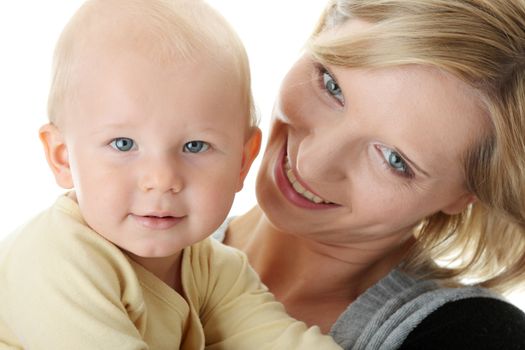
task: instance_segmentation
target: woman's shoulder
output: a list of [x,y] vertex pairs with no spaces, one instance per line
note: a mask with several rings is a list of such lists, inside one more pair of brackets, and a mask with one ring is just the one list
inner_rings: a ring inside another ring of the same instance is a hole
[[501,299],[481,297],[473,297],[447,302],[426,317],[410,332],[400,348],[405,349],[465,349],[469,348],[482,349],[525,349],[525,314],[515,306]]
[[[454,327],[454,317],[447,312],[452,307],[461,317],[459,323],[470,323],[471,330],[464,328],[458,335],[468,331],[472,337],[480,337],[479,333],[483,326],[483,317],[487,318],[492,317],[493,325],[501,328],[490,328],[496,339],[506,335],[501,333],[509,327],[522,332],[517,338],[522,337],[525,324],[523,313],[497,295],[486,289],[473,286],[454,288],[445,288],[435,281],[414,278],[399,270],[395,270],[358,297],[339,318],[332,328],[331,333],[344,348],[381,348],[387,345],[391,348],[408,348],[408,336],[411,336],[410,344],[414,348],[428,348],[434,341],[428,336],[443,337],[452,342],[447,329],[438,327],[441,319],[448,319],[450,327]],[[513,320],[509,321],[505,313],[512,312]],[[505,326],[505,322],[513,322],[512,326]],[[472,309],[482,313],[477,315]],[[450,346],[440,347],[435,348],[451,348]],[[458,344],[458,348],[465,348]]]

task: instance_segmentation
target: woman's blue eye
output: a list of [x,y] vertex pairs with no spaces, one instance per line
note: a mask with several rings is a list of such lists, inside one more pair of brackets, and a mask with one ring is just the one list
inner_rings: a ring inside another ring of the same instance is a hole
[[389,168],[397,174],[406,177],[412,177],[412,171],[406,162],[399,153],[390,149],[386,147],[380,147],[380,151],[382,152],[384,159]]
[[127,152],[134,148],[135,143],[132,139],[128,138],[115,138],[110,144],[111,146],[117,150],[123,152]]
[[194,153],[200,153],[205,151],[209,149],[209,145],[207,142],[201,141],[189,141],[191,142],[187,142],[184,146],[184,150],[185,152]]
[[330,73],[325,70],[322,73],[323,85],[327,92],[335,98],[342,104],[344,104],[344,98],[342,94],[342,91],[340,87],[333,77],[332,77]]
[[393,169],[400,172],[406,172],[407,166],[403,159],[402,159],[400,155],[395,152],[391,152],[388,158],[388,162]]

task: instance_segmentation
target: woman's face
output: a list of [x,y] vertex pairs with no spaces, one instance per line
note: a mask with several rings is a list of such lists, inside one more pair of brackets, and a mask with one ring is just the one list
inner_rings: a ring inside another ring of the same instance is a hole
[[462,159],[467,149],[488,130],[487,120],[473,91],[458,79],[437,69],[415,65],[380,69],[354,69],[321,65],[305,55],[293,67],[284,79],[274,110],[272,130],[257,180],[257,194],[260,205],[270,220],[277,228],[295,234],[312,236],[331,244],[341,244],[386,237],[402,236],[407,237],[413,227],[423,218],[440,211],[450,214],[461,212],[473,198],[465,189]]

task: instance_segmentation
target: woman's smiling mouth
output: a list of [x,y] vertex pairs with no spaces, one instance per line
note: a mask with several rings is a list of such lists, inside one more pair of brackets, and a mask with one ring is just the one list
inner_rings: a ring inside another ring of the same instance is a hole
[[327,201],[313,193],[304,188],[301,184],[297,179],[291,168],[290,158],[287,155],[284,160],[284,168],[285,174],[290,183],[296,192],[305,198],[317,204],[322,204],[320,203],[329,204],[334,204],[328,201]]

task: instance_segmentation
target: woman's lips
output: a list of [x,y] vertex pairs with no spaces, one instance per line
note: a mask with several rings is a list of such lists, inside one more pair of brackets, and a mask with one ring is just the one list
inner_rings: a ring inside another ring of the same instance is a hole
[[306,189],[305,185],[300,181],[292,170],[291,163],[288,157],[284,157],[284,172],[288,180],[297,193],[298,193],[307,199],[317,204],[334,204],[325,200],[310,190]]
[[184,217],[166,216],[152,216],[146,215],[148,216],[134,215],[133,213],[132,217],[138,224],[148,229],[157,230],[165,230],[170,229],[180,222]]
[[[293,172],[288,162],[286,152],[286,144],[280,153],[274,169],[274,174],[277,186],[286,199],[293,204],[299,207],[307,209],[330,209],[339,206],[328,202],[322,198],[305,188],[305,186],[300,183],[298,178]],[[288,170],[289,175],[285,174]]]

